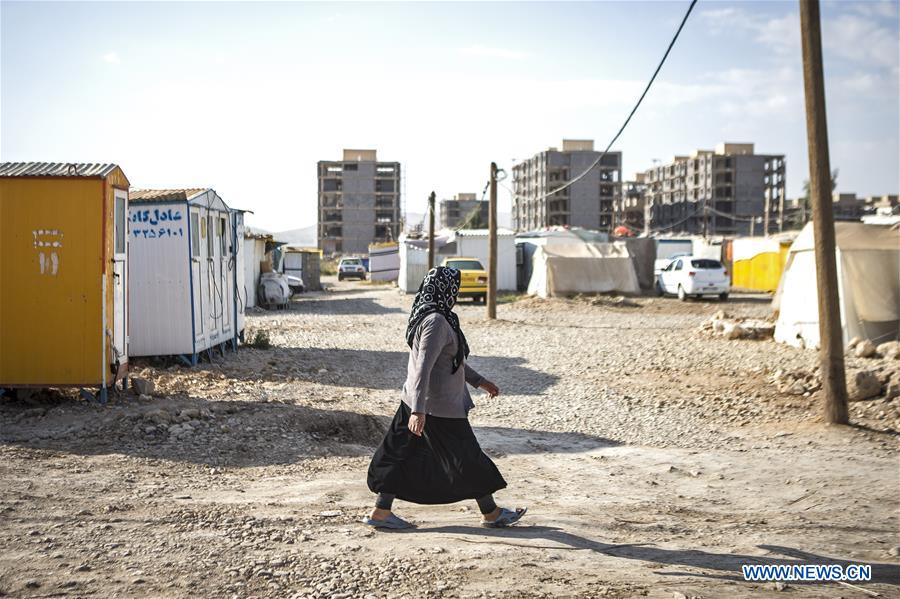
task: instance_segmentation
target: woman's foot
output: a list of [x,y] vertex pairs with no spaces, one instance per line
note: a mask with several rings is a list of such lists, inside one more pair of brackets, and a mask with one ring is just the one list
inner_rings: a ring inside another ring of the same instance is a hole
[[363,519],[361,523],[377,528],[382,528],[398,530],[415,528],[415,525],[400,518],[393,514],[391,510],[375,508],[369,517]]
[[392,511],[388,509],[374,508],[368,519],[382,521],[386,519],[392,515]]
[[482,526],[492,528],[499,528],[511,526],[519,521],[527,512],[527,508],[516,508],[516,511],[498,507],[493,512],[483,515]]

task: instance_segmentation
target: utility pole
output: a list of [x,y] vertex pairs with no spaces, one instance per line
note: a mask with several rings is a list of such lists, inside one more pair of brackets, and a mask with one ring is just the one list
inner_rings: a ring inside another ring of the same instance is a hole
[[835,235],[831,195],[832,185],[828,143],[821,42],[820,5],[818,0],[800,0],[801,34],[810,176],[809,187],[812,208],[817,284],[820,342],[819,361],[825,403],[824,412],[825,421],[834,424],[848,424],[848,413],[842,330],[840,318],[838,288],[835,253]]
[[428,267],[429,271],[434,268],[435,256],[435,242],[434,238],[435,224],[435,192],[433,190],[428,199],[428,214],[429,218],[428,237]]
[[763,230],[763,237],[767,237],[769,232],[770,205],[770,198],[767,192],[764,202]]
[[487,319],[496,319],[497,270],[497,175],[498,169],[496,163],[492,162],[490,168],[489,222],[489,241],[488,274],[487,313]]

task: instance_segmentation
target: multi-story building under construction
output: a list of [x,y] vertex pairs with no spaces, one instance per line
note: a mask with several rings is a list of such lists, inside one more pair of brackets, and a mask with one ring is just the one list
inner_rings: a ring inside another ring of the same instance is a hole
[[370,243],[397,241],[401,228],[401,170],[399,162],[378,162],[375,150],[362,150],[344,149],[342,161],[318,161],[318,246],[326,254],[367,253]]
[[621,192],[621,172],[622,152],[611,152],[602,157],[599,164],[580,179],[558,192],[552,193],[586,172],[602,153],[594,151],[593,140],[563,140],[562,150],[551,148],[513,166],[513,225],[518,232],[556,225],[568,225],[603,231],[611,231],[616,202]]
[[785,155],[769,155],[755,154],[753,143],[720,143],[715,150],[697,150],[689,156],[676,156],[670,163],[653,167],[644,173],[645,226],[651,232],[721,235],[737,235],[760,234],[782,230],[784,223],[785,195]]
[[[466,223],[468,219],[472,218],[479,229],[487,227],[489,216],[489,203],[478,198],[476,193],[458,193],[451,199],[440,200],[440,217],[439,222],[441,228],[453,229]],[[472,213],[477,211],[477,215]]]

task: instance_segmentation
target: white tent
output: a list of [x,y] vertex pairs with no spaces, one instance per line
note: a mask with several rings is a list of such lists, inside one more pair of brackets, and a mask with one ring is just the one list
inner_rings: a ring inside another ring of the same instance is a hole
[[638,280],[630,255],[624,242],[586,243],[549,244],[536,247],[533,256],[532,271],[527,290],[529,294],[546,297],[579,293],[618,292],[635,294],[640,292]]
[[[839,284],[840,310],[844,344],[854,337],[867,338],[876,343],[897,339],[900,320],[900,228],[851,222],[837,222],[835,226],[837,271]],[[780,285],[773,304],[778,313],[775,331],[776,341],[802,347],[819,347],[819,339],[816,276],[812,223],[808,223],[791,246]]]

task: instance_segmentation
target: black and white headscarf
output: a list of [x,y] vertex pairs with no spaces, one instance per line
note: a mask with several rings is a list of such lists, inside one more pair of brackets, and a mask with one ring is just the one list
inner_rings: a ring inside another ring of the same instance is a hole
[[460,285],[461,275],[460,271],[452,268],[439,266],[430,270],[424,278],[415,297],[410,313],[406,335],[407,343],[411,349],[419,325],[424,318],[430,314],[437,312],[444,316],[456,333],[458,340],[457,354],[454,358],[452,372],[456,371],[469,354],[469,347],[460,326],[458,316],[451,311],[457,300]]

